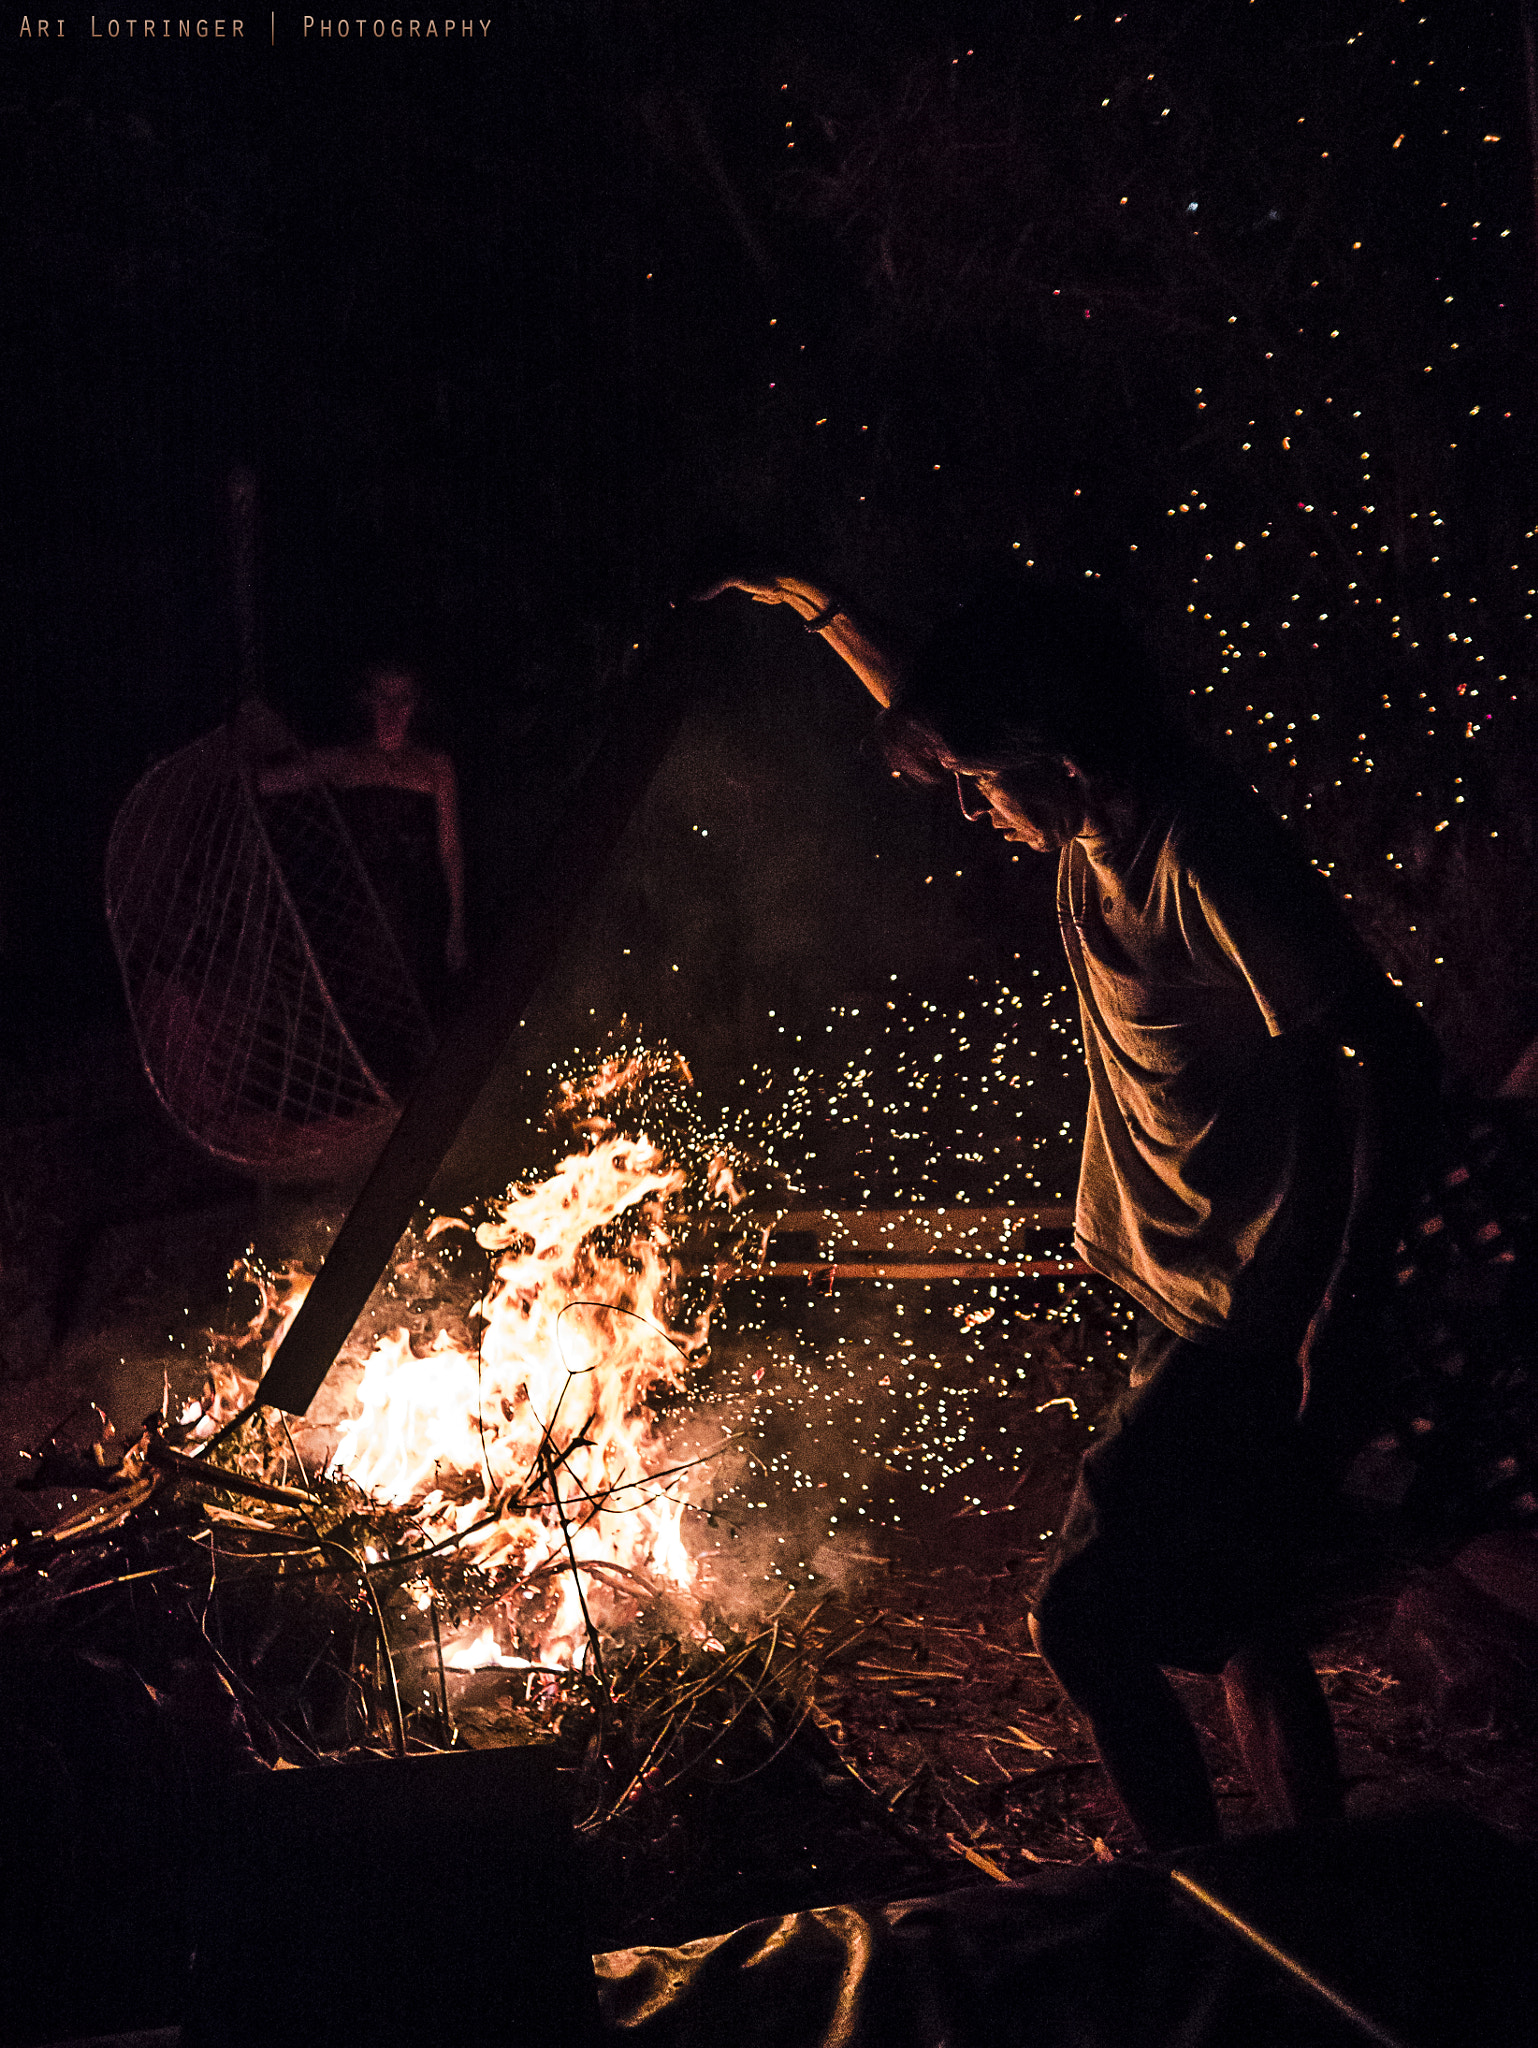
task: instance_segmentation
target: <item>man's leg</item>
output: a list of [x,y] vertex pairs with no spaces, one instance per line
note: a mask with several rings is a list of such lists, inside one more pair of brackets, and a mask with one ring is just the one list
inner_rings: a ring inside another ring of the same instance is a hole
[[1161,1663],[1215,1671],[1236,1641],[1244,1652],[1229,1664],[1229,1697],[1237,1737],[1262,1798],[1300,1816],[1324,1813],[1339,1797],[1328,1711],[1307,1658],[1278,1619],[1287,1593],[1289,1532],[1302,1510],[1306,1478],[1296,1439],[1297,1368],[1290,1357],[1196,1344],[1143,1317],[1129,1388],[1085,1455],[1052,1563],[1038,1592],[1032,1630],[1039,1649],[1090,1729],[1129,1816],[1151,1849],[1166,1850],[1219,1838],[1216,1809],[1197,1737],[1161,1669]]
[[1158,1618],[1173,1570],[1167,1561],[1148,1575],[1153,1539],[1178,1521],[1193,1492],[1180,1469],[1193,1435],[1178,1399],[1172,1425],[1160,1421],[1169,1394],[1167,1360],[1193,1353],[1198,1369],[1205,1361],[1150,1317],[1141,1316],[1131,1389],[1101,1426],[1097,1443],[1087,1453],[1065,1514],[1057,1555],[1037,1593],[1030,1622],[1033,1641],[1075,1709],[1085,1718],[1113,1788],[1146,1847],[1158,1853],[1218,1840],[1220,1831],[1210,1780],[1196,1733],[1153,1654],[1149,1622]]
[[1057,1582],[1029,1620],[1033,1641],[1075,1708],[1087,1722],[1109,1778],[1133,1826],[1151,1851],[1165,1852],[1218,1840],[1220,1829],[1208,1773],[1195,1731],[1160,1667],[1110,1641],[1090,1606],[1073,1600]]
[[1225,1695],[1235,1739],[1255,1790],[1276,1826],[1292,1826],[1339,1817],[1343,1809],[1343,1787],[1329,1707],[1302,1642],[1295,1636],[1278,1630],[1245,1646],[1224,1668]]

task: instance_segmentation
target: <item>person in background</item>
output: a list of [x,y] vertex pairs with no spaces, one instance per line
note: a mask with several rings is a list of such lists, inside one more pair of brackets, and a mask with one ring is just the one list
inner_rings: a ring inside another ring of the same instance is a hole
[[1147,1847],[1158,1852],[1217,1839],[1219,1820],[1197,1737],[1165,1670],[1222,1671],[1233,1730],[1255,1790],[1277,1825],[1334,1817],[1343,1799],[1331,1719],[1296,1613],[1308,1535],[1342,1465],[1370,1425],[1376,1382],[1371,1329],[1432,1126],[1439,1062],[1429,1031],[1360,946],[1323,879],[1256,794],[1207,759],[1162,707],[1145,660],[1111,612],[1077,592],[999,576],[954,610],[912,657],[817,581],[765,574],[723,578],[701,596],[732,589],[789,609],[836,651],[882,707],[881,734],[892,765],[924,782],[953,782],[964,814],[1058,863],[1057,915],[1080,1006],[1090,1089],[1074,1230],[1079,1255],[1130,1298],[1137,1324],[1129,1387],[1085,1456],[1032,1611],[1033,1639],[1093,1736],[1125,1811]]
[[448,753],[418,743],[411,730],[422,701],[416,673],[397,662],[377,664],[367,672],[362,697],[371,730],[368,739],[314,750],[301,759],[266,767],[257,780],[262,795],[280,794],[322,779],[329,785],[414,980],[430,1011],[438,1012],[445,974],[460,974],[466,966],[464,861],[455,771]]

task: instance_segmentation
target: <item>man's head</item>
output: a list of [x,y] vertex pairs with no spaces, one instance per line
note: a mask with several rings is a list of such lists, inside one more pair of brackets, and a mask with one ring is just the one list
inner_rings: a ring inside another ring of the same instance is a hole
[[1128,789],[1167,763],[1176,745],[1176,732],[1160,706],[1148,664],[1127,627],[1111,608],[1072,589],[998,576],[985,584],[936,628],[883,721],[883,744],[894,766],[925,781],[956,775],[963,809],[970,817],[991,813],[996,828],[1035,851],[1062,846],[1091,821],[1098,793]]
[[1057,851],[1092,823],[1090,798],[1084,781],[1072,763],[1043,758],[1039,763],[994,772],[953,770],[962,814],[973,822],[985,818],[1008,839],[1037,852]]

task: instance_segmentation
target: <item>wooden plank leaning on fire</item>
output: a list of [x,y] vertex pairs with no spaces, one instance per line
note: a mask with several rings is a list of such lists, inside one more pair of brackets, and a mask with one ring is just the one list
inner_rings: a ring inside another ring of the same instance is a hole
[[709,671],[719,662],[720,639],[698,614],[681,610],[666,616],[661,629],[630,664],[617,690],[609,726],[567,798],[521,893],[516,924],[505,931],[466,1006],[448,1030],[430,1067],[418,1082],[257,1391],[254,1402],[298,1415],[306,1412],[381,1277],[419,1204],[538,990],[554,967],[577,913],[597,883]]

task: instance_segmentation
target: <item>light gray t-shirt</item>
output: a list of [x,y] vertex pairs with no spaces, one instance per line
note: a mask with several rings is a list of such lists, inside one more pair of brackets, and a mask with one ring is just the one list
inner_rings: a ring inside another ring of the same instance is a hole
[[1147,800],[1116,836],[1080,836],[1062,850],[1058,887],[1059,918],[1080,1001],[1090,1094],[1076,1217],[1076,1241],[1083,1258],[1179,1334],[1198,1340],[1295,1347],[1319,1299],[1340,1241],[1349,1195],[1350,1140],[1335,1087],[1333,1047],[1307,1028],[1373,968],[1324,883],[1276,819],[1246,790],[1194,775],[1165,801]]

